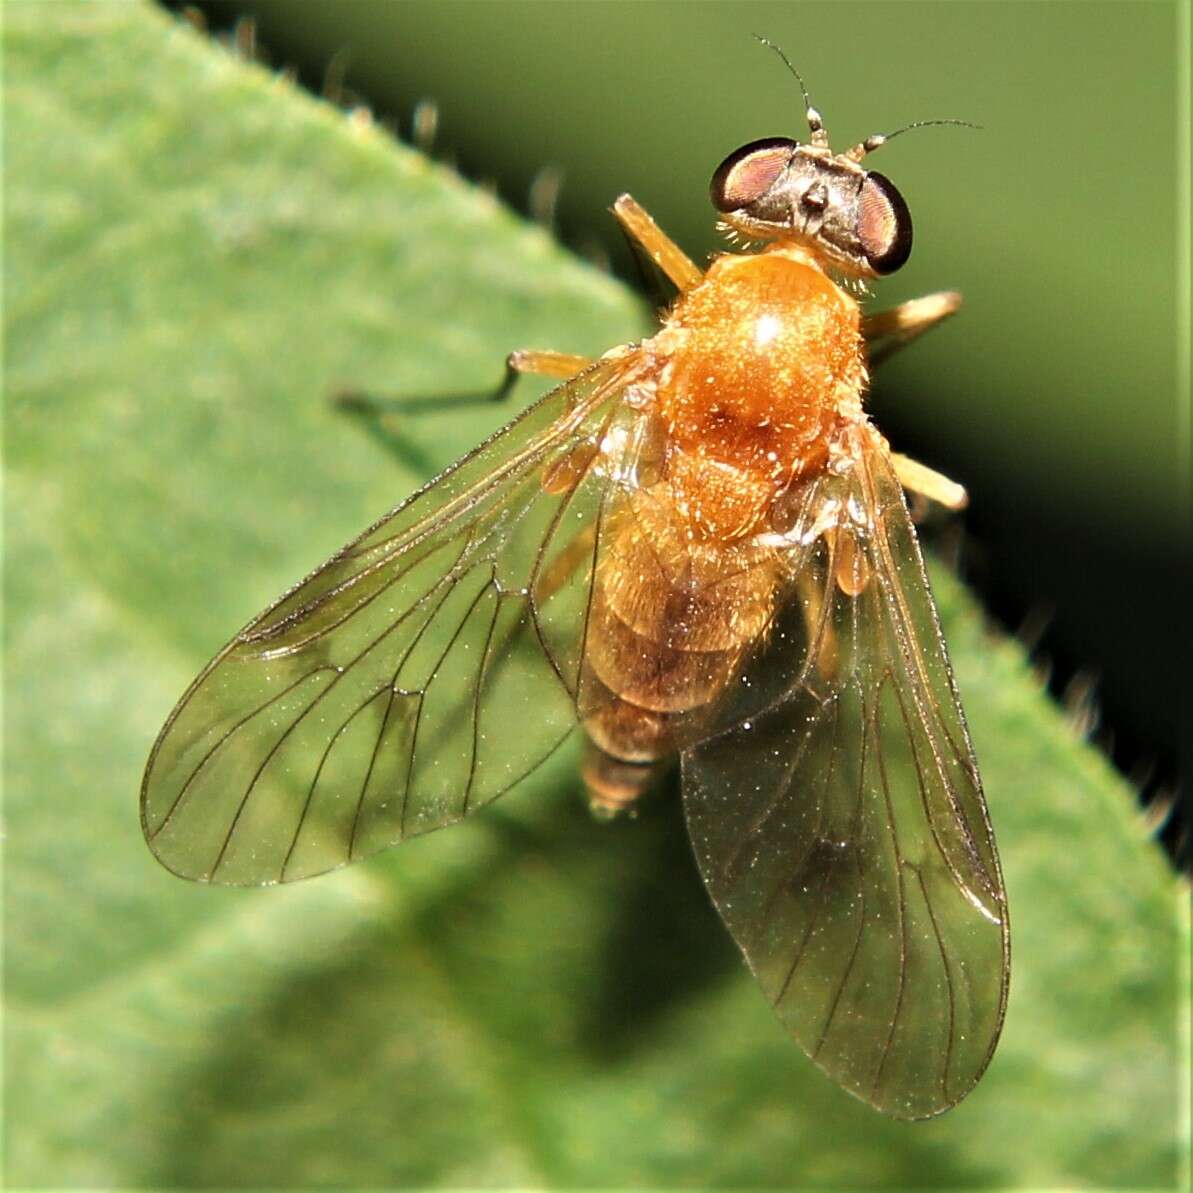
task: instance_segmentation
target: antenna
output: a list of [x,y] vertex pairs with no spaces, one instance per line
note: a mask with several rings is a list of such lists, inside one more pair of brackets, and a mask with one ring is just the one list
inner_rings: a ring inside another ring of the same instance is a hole
[[811,136],[811,143],[815,146],[828,148],[828,137],[819,111],[812,105],[804,80],[780,46],[761,35],[753,34],[756,40],[776,53],[799,84],[805,104],[805,113]]
[[913,122],[888,134],[873,134],[846,152],[843,156],[854,161],[859,161],[868,153],[880,147],[890,140],[912,129],[924,127],[948,125],[965,127],[980,130],[982,126],[968,121],[957,119],[938,119]]

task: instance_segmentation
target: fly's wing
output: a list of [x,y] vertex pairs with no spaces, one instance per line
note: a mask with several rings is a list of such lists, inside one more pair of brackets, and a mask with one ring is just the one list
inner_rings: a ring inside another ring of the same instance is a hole
[[909,515],[883,441],[870,427],[853,431],[850,474],[824,477],[808,494],[790,598],[742,672],[733,691],[753,694],[730,714],[730,728],[683,753],[683,784],[687,821],[700,868],[713,900],[786,1028],[821,1068],[846,1089],[887,1114],[923,1118],[950,1108],[974,1086],[991,1057],[1003,1020],[1009,973],[1009,938],[1004,888],[979,778]]
[[142,787],[142,825],[151,849],[168,869],[186,878],[232,884],[265,884],[307,877],[357,860],[404,839],[452,822],[495,798],[536,767],[571,732],[591,569],[592,529],[603,489],[601,444],[634,359],[631,355],[604,360],[555,391],[343,549],[239,633],[197,678],[168,719],[151,753]]

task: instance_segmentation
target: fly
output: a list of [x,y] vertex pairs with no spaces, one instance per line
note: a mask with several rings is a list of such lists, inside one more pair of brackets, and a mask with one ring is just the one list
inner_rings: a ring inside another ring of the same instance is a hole
[[152,851],[171,872],[197,881],[249,885],[295,881],[350,863],[483,808],[532,772],[580,725],[586,741],[582,775],[594,808],[611,814],[632,805],[664,764],[679,756],[687,827],[706,889],[787,1031],[831,1078],[884,1113],[915,1119],[948,1110],[974,1086],[989,1062],[1003,1022],[1010,967],[1005,891],[980,780],[903,491],[958,508],[961,486],[891,450],[862,407],[871,365],[955,311],[960,296],[944,292],[864,315],[857,294],[907,261],[912,246],[912,218],[898,189],[863,162],[888,136],[836,153],[801,81],[811,138],[757,140],[730,154],[714,172],[710,195],[725,233],[752,246],[698,267],[628,194],[615,201],[615,216],[679,291],[655,336],[591,360],[553,352],[514,352],[509,369],[559,378],[552,392],[328,560],[235,636],[185,692],[153,746],[142,788],[142,825]]

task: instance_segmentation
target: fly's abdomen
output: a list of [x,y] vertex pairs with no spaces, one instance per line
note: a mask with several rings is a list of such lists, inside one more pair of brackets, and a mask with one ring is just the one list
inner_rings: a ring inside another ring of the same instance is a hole
[[[608,807],[611,787],[622,793],[617,802],[629,802],[649,781],[649,765],[675,751],[705,709],[712,705],[735,674],[744,651],[768,628],[775,604],[778,570],[770,553],[746,544],[731,545],[692,538],[675,506],[670,485],[665,481],[633,495],[605,526],[588,619],[581,710],[591,743],[616,766],[591,757],[585,773],[594,802]],[[622,763],[648,769],[626,771]]]

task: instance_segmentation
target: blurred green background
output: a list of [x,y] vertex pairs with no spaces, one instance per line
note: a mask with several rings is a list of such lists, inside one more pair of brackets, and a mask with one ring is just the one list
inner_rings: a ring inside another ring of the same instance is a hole
[[[833,1088],[783,1036],[706,901],[670,787],[632,820],[599,827],[583,809],[569,755],[483,817],[330,878],[281,890],[229,891],[188,886],[157,868],[139,837],[136,784],[152,738],[185,683],[238,624],[503,417],[488,409],[411,422],[397,460],[325,400],[340,385],[450,393],[488,386],[510,346],[595,352],[645,327],[641,302],[457,176],[147,3],[21,3],[5,5],[5,1176],[12,1187],[493,1186],[1188,1187],[1188,897],[1137,812],[1133,791],[1046,697],[1029,662],[941,566],[933,574],[1004,857],[1016,940],[1008,1029],[987,1077],[965,1104],[938,1121],[912,1126],[885,1121]],[[912,203],[920,238],[907,271],[881,288],[882,303],[946,285],[966,292],[967,313],[885,369],[873,406],[896,443],[966,481],[980,511],[964,553],[984,592],[1026,610],[1051,602],[1078,658],[1115,671],[1130,716],[1176,733],[1174,649],[1182,492],[1176,416],[1176,9],[1169,5],[303,5],[262,8],[260,32],[276,63],[305,62],[317,80],[331,51],[352,48],[345,84],[405,117],[420,95],[440,101],[440,147],[516,201],[545,162],[565,169],[560,230],[581,251],[618,250],[604,206],[631,190],[696,256],[713,247],[703,193],[712,165],[743,139],[799,129],[795,84],[748,35],[759,30],[787,46],[840,140],[928,116],[965,116],[987,128],[908,133],[877,159]]]

